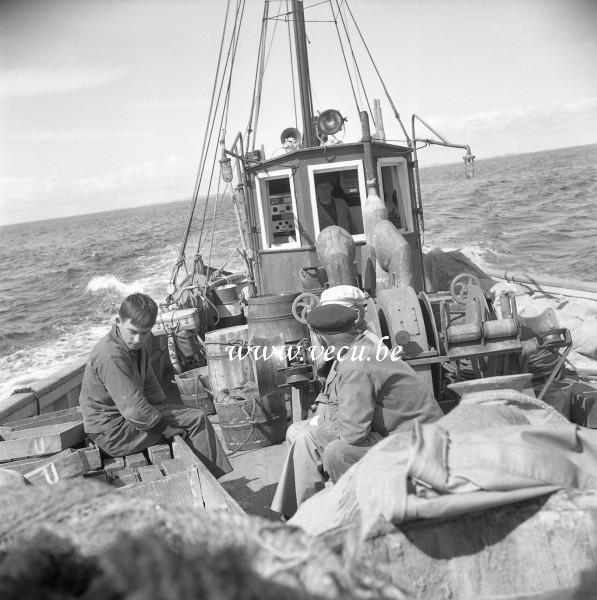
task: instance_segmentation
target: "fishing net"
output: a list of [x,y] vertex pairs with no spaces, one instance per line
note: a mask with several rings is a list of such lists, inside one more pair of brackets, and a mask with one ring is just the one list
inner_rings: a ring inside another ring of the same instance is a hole
[[[4,491],[0,498],[0,589],[14,591],[14,598],[27,598],[24,592],[33,580],[38,589],[63,582],[65,556],[70,566],[67,579],[78,592],[72,597],[141,598],[256,598],[404,598],[398,589],[370,576],[365,563],[350,569],[323,541],[315,539],[297,528],[259,518],[219,511],[211,512],[182,505],[156,504],[149,500],[130,498],[107,486],[93,482],[70,479],[51,486],[30,486]],[[102,586],[115,592],[98,596],[90,593]],[[41,582],[39,573],[48,571],[48,576]],[[90,596],[79,596],[81,588]],[[24,555],[29,557],[27,561],[16,560]]]

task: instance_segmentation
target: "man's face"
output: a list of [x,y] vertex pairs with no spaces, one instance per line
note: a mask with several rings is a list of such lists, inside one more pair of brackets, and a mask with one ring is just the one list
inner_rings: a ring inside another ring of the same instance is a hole
[[152,327],[146,328],[134,325],[130,319],[121,320],[119,317],[117,321],[120,337],[128,348],[131,350],[139,350],[146,342],[150,335]]
[[329,347],[333,348],[333,354],[336,359],[342,347],[350,344],[357,334],[357,331],[355,327],[351,327],[347,330],[342,332],[328,333],[319,333],[320,338],[323,342],[324,347]]
[[316,189],[317,199],[320,203],[324,204],[328,204],[332,201],[332,196],[333,184],[330,182],[324,182],[317,185]]

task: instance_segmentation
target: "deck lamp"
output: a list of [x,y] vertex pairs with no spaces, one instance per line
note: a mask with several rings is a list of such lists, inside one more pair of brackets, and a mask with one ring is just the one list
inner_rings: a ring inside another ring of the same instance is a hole
[[466,179],[472,179],[474,176],[474,162],[475,156],[471,154],[470,149],[471,148],[467,148],[467,154],[463,157],[464,163],[464,171]]
[[221,176],[224,182],[229,183],[233,180],[233,176],[232,163],[230,156],[224,155],[220,160],[220,170]]
[[339,132],[343,127],[346,120],[337,109],[329,109],[324,111],[318,116],[317,123],[317,127],[320,133],[326,135],[333,135]]
[[233,179],[232,161],[227,150],[225,146],[225,130],[223,129],[219,140],[220,150],[220,155],[221,157],[219,161],[220,165],[220,173],[222,178],[225,183],[230,183]]

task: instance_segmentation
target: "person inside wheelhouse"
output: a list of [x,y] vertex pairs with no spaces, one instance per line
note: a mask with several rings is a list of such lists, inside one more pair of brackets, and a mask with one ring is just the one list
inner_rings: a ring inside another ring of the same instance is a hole
[[334,185],[333,181],[325,180],[316,184],[316,193],[319,224],[321,230],[329,226],[336,225],[341,227],[352,234],[357,233],[354,226],[349,207],[343,197],[344,193],[340,187]]

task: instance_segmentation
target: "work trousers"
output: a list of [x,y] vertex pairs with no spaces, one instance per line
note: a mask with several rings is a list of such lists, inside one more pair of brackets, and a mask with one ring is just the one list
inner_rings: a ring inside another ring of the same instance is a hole
[[365,442],[359,445],[348,444],[339,438],[332,423],[328,421],[314,425],[309,421],[302,421],[289,426],[286,437],[289,448],[282,472],[271,507],[274,511],[291,518],[300,504],[325,487],[326,480],[336,482],[339,477],[362,457],[383,436],[372,432]]
[[[168,404],[162,403],[155,405],[168,425],[184,429],[186,433],[186,442],[215,477],[219,477],[232,470],[230,463],[210,422],[201,410],[176,404]],[[104,431],[93,438],[98,447],[110,456],[124,456],[142,451],[151,446],[164,441],[162,434],[152,431],[143,431],[138,429],[130,422],[122,418],[108,425]]]

